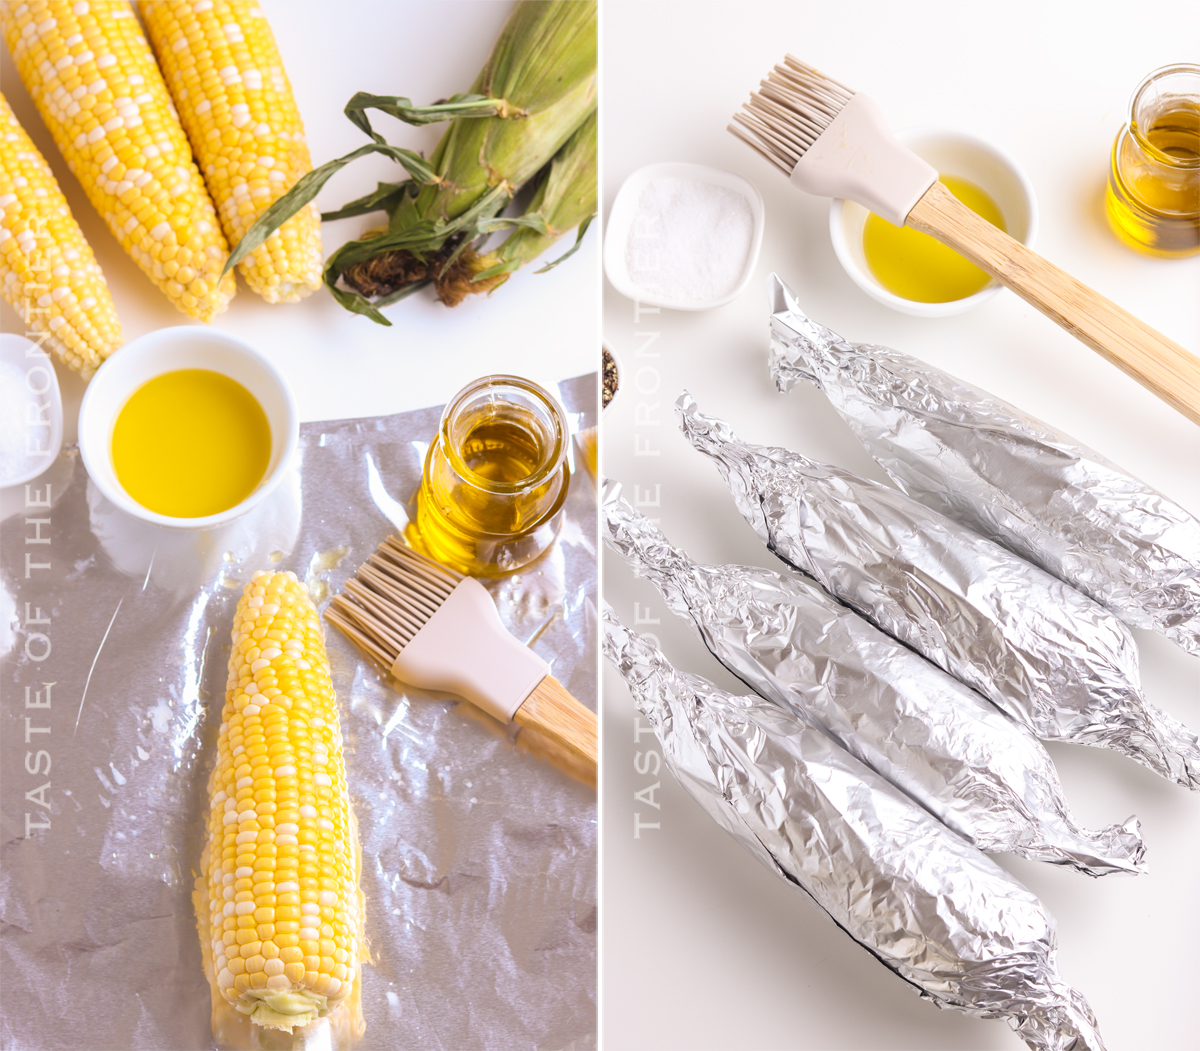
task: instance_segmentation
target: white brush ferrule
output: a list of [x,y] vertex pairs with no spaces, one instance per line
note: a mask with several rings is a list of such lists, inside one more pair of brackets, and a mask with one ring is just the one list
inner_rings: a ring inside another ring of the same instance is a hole
[[869,97],[857,92],[800,158],[789,177],[792,184],[814,195],[853,200],[896,226],[903,226],[911,209],[937,179],[939,175],[934,168],[896,140],[887,125],[881,110]]
[[391,669],[396,678],[411,685],[459,695],[502,722],[508,722],[550,670],[548,664],[510,634],[503,626],[491,595],[477,580],[468,577],[459,582],[443,604],[404,646]]

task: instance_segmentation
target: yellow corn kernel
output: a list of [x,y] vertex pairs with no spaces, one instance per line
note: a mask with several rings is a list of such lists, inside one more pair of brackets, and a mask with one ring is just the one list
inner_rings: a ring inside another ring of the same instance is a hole
[[121,343],[121,333],[113,302],[91,249],[71,213],[51,169],[15,117],[5,98],[0,94],[0,283],[4,296],[21,315],[27,329],[35,333],[70,368],[88,377]]
[[[198,160],[230,244],[236,246],[253,222],[312,168],[302,121],[271,30],[260,8],[251,0],[214,0],[198,3],[139,0],[139,8],[164,76]],[[237,266],[249,286],[271,303],[297,301],[321,285],[322,257],[319,210],[310,202]]]
[[[228,253],[227,242],[152,52],[131,8],[125,0],[26,0],[0,3],[0,25],[20,76],[67,163],[121,245],[181,311],[206,322],[224,309],[235,290],[231,274],[219,279]],[[185,288],[177,277],[182,269],[190,273],[203,295]]]
[[[336,703],[316,612],[303,585],[290,573],[258,573],[246,587],[234,618],[228,684],[219,737],[217,762],[212,775],[203,878],[208,901],[225,903],[210,911],[209,928],[213,959],[226,961],[216,970],[221,995],[258,1025],[290,1030],[334,1010],[352,991],[362,927],[356,883],[357,849],[348,797]],[[315,774],[293,758],[297,751],[288,741],[299,726],[329,757],[323,768],[330,800],[318,809],[294,800],[314,793]],[[297,653],[313,673],[304,678],[280,645],[244,648],[240,643],[256,634],[264,640],[301,640]],[[300,850],[305,832],[322,834],[314,849]]]

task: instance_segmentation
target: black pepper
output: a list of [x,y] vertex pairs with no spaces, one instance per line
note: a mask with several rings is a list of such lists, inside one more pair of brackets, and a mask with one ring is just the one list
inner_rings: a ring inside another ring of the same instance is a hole
[[603,368],[602,373],[602,408],[606,408],[616,393],[619,383],[618,372],[615,360],[607,348],[603,348],[602,357]]

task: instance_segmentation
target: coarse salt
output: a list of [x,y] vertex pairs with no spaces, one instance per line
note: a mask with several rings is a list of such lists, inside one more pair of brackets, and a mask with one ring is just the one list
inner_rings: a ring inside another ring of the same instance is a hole
[[721,299],[733,292],[743,277],[753,242],[754,219],[750,204],[739,191],[705,181],[665,175],[650,180],[642,189],[637,202],[626,246],[625,259],[629,280],[649,294],[682,302],[703,303]]
[[37,467],[47,467],[50,461],[49,453],[36,451],[46,446],[50,429],[49,423],[39,426],[37,421],[45,419],[38,395],[30,391],[26,381],[26,371],[16,361],[0,359],[0,485],[24,476]]

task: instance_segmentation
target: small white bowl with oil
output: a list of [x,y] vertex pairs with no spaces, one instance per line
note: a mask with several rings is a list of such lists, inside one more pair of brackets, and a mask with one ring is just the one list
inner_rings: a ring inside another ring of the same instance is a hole
[[[111,503],[135,518],[163,527],[194,530],[212,529],[239,518],[261,502],[282,480],[298,444],[299,420],[294,398],[285,377],[264,354],[231,333],[202,326],[176,326],[153,331],[128,343],[102,365],[87,387],[81,406],[78,429],[80,453],[92,482]],[[148,426],[157,419],[162,433]]]
[[[986,141],[957,131],[934,128],[917,128],[896,134],[899,141],[938,170],[940,176],[963,180],[983,191],[1000,212],[1007,234],[1031,248],[1037,231],[1037,206],[1033,188],[1027,176],[1010,156]],[[830,211],[830,236],[839,262],[856,285],[874,299],[900,312],[920,317],[944,317],[966,312],[995,296],[1002,286],[993,279],[975,293],[942,301],[923,301],[891,292],[873,272],[864,247],[864,231],[870,212],[854,201],[833,200]]]

